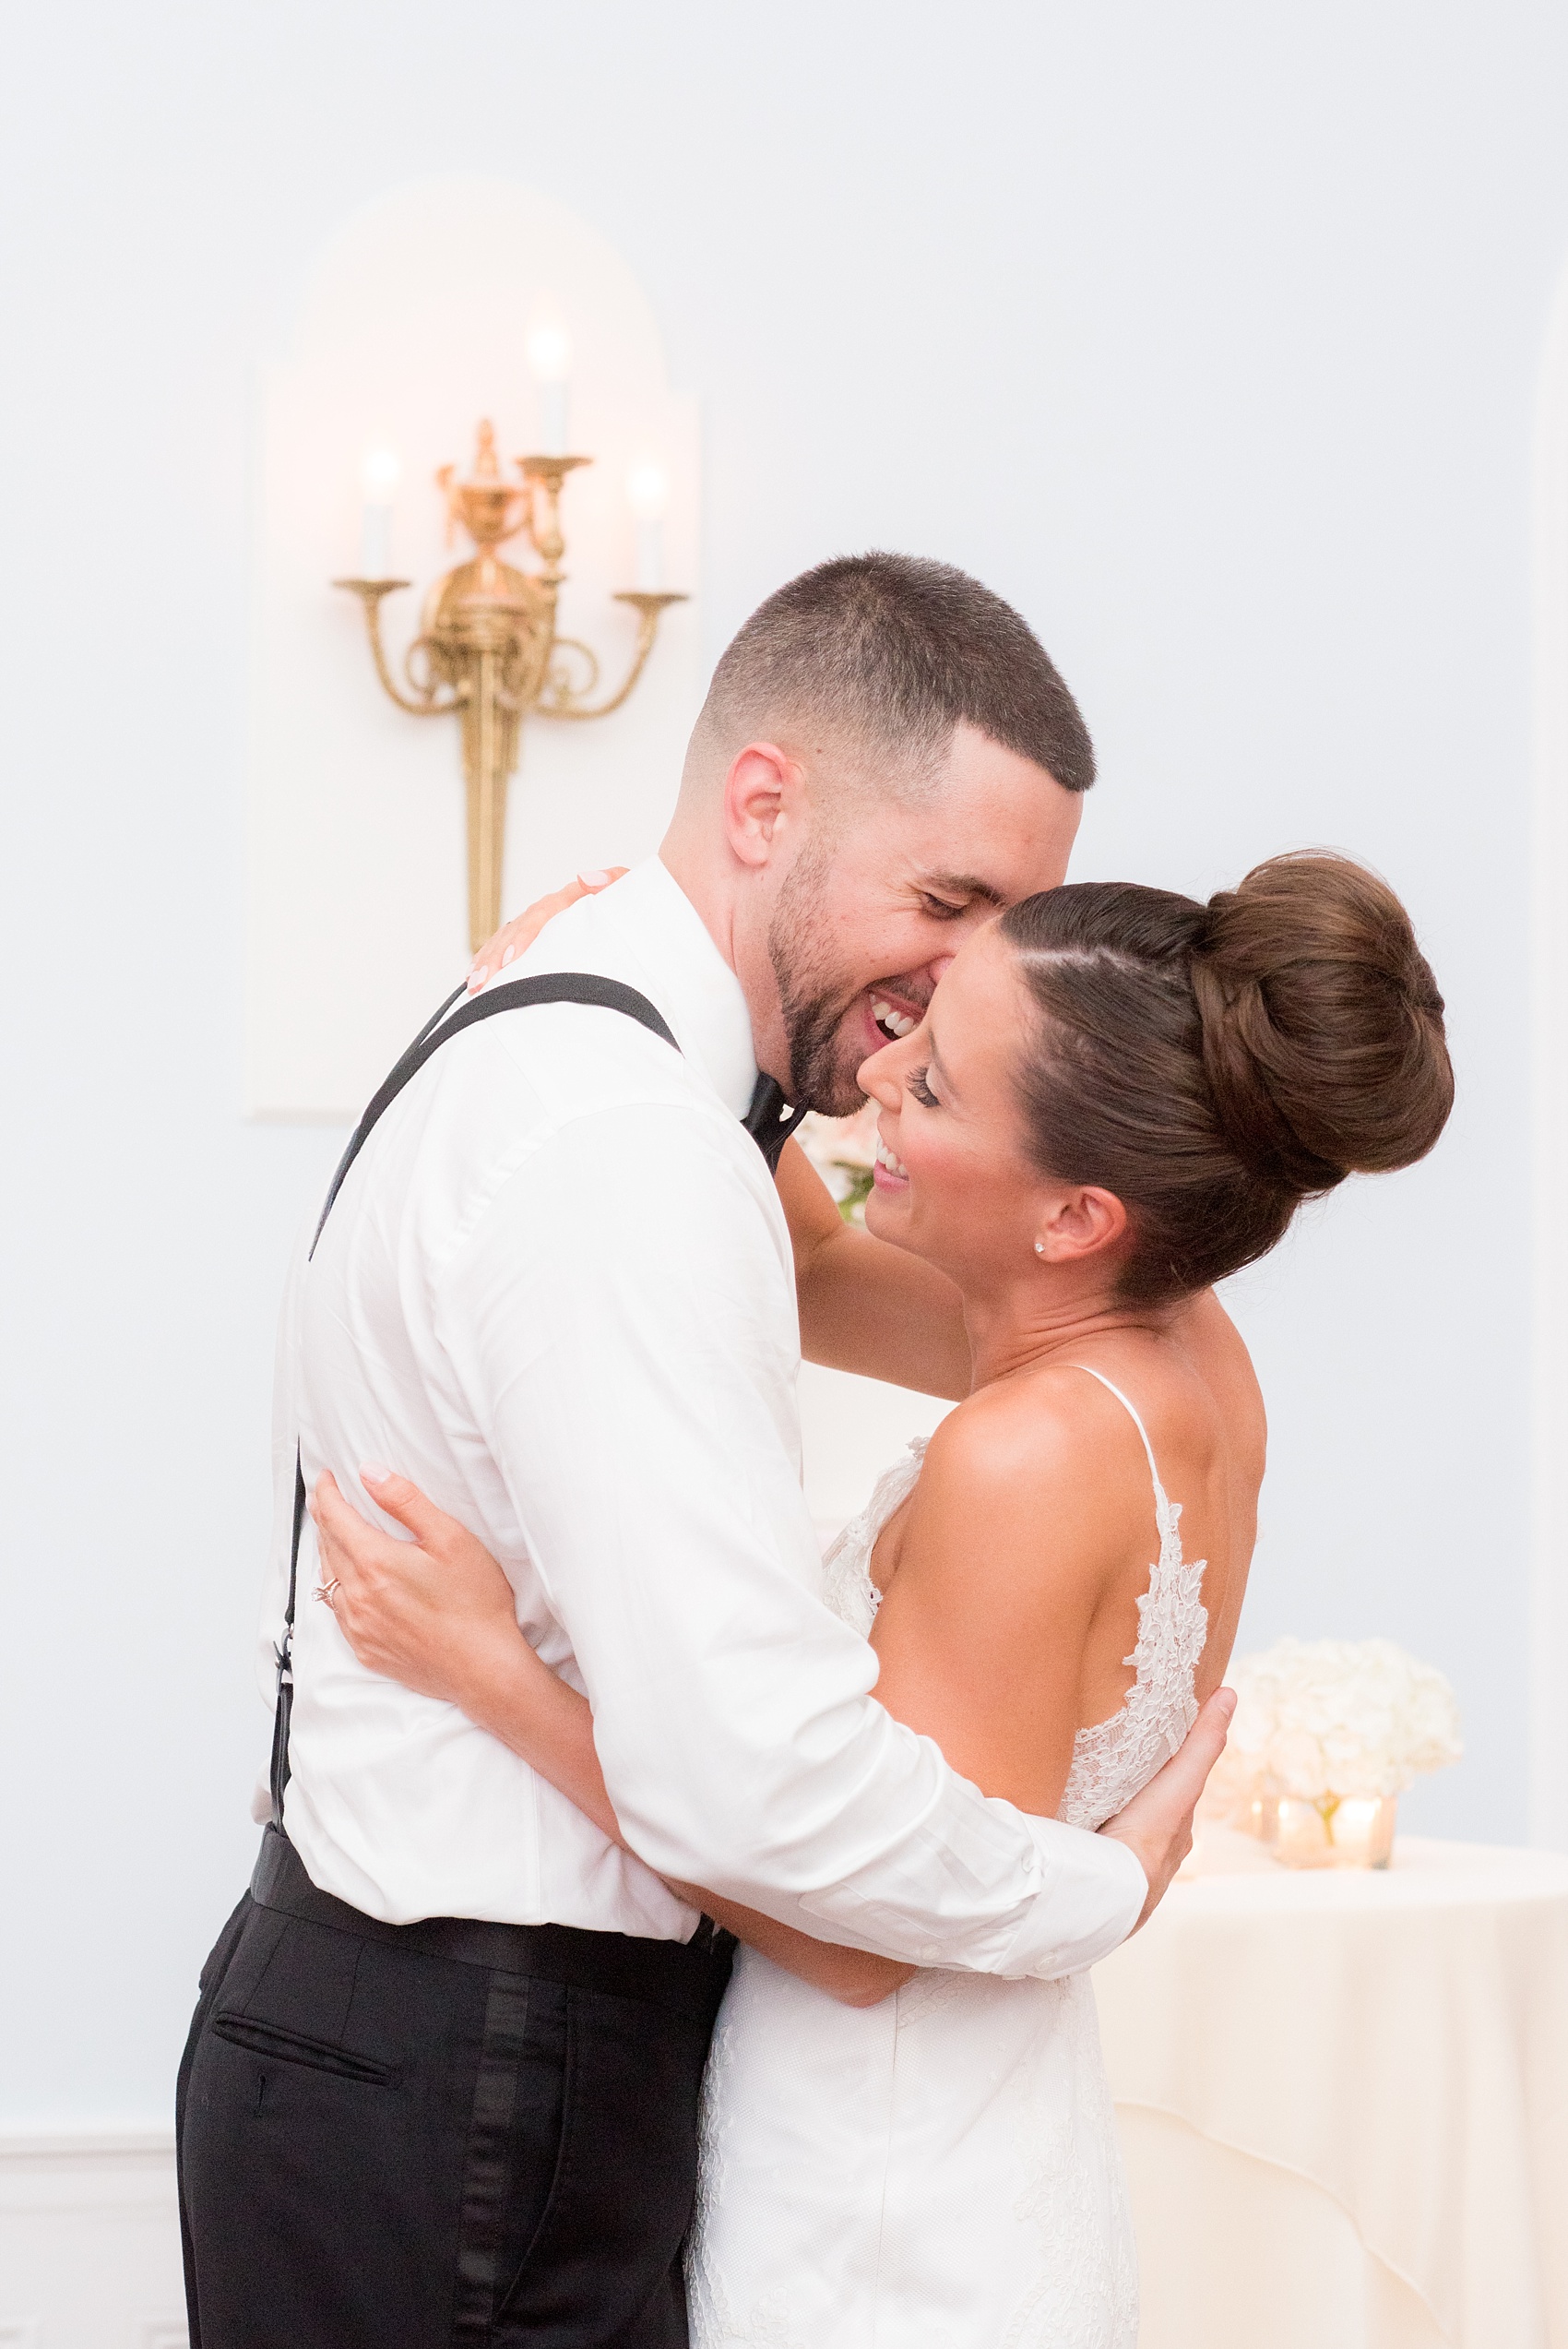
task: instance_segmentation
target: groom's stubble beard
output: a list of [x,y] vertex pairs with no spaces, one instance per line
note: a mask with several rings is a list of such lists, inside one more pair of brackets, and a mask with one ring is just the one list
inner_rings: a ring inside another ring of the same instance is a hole
[[859,1000],[862,990],[833,983],[822,944],[826,925],[823,912],[830,860],[827,843],[812,841],[787,874],[780,887],[767,934],[767,948],[778,988],[790,1059],[789,1100],[796,1108],[838,1117],[857,1111],[863,1097],[855,1077],[862,1056],[857,1045],[852,1067],[839,1034],[846,1015]]

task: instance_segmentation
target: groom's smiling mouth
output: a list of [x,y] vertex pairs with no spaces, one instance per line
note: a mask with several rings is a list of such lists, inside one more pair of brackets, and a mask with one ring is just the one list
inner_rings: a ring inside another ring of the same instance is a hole
[[871,1027],[874,1031],[877,1045],[897,1041],[913,1031],[924,1016],[924,1008],[900,993],[879,984],[869,989],[865,997]]

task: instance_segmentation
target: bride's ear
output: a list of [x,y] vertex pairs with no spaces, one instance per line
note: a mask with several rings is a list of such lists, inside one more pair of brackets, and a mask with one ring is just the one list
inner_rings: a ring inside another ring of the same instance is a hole
[[1127,1209],[1116,1195],[1098,1186],[1074,1186],[1053,1191],[1043,1201],[1035,1241],[1035,1254],[1041,1262],[1058,1264],[1079,1261],[1117,1246],[1128,1229]]

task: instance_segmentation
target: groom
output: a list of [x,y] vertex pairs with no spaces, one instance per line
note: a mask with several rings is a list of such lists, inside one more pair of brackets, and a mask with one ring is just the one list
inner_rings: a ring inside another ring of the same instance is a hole
[[[273,1817],[253,1881],[208,1961],[180,2083],[181,2188],[193,2349],[415,2349],[525,2342],[558,2349],[678,2349],[686,2338],[679,2254],[693,2200],[698,2088],[729,1951],[662,1879],[702,1884],[813,1933],[927,1965],[1046,1977],[1084,1968],[1118,1944],[1158,1898],[1186,1847],[1193,1803],[1224,1733],[1210,1712],[1168,1771],[1098,1837],[989,1802],[873,1701],[871,1651],[827,1611],[800,1482],[795,1270],[772,1173],[793,1105],[849,1108],[860,1061],[923,1007],[959,941],[995,909],[1062,880],[1094,765],[1080,713],[1023,620],[977,582],[944,566],[873,554],[824,565],[769,598],[725,652],[698,721],[661,856],[560,918],[517,969],[576,974],[518,1004],[513,970],[410,1060],[291,1277],[279,1356],[279,1526],[265,1629],[283,1645],[292,1532],[301,1601],[279,1723]],[[505,1565],[529,1640],[591,1700],[604,1780],[636,1858],[460,1714],[361,1669],[313,1590],[317,1558],[295,1496],[329,1468],[343,1485],[379,1457],[465,1521]]]

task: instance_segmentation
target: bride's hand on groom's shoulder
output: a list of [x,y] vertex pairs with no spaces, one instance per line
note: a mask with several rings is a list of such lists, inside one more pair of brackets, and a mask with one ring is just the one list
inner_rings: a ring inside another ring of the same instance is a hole
[[407,1528],[413,1540],[400,1541],[370,1521],[345,1498],[329,1472],[318,1478],[308,1505],[317,1532],[323,1593],[359,1663],[422,1694],[472,1709],[469,1701],[500,1659],[508,1659],[520,1639],[511,1587],[498,1564],[480,1541],[406,1478],[364,1469],[361,1476],[376,1507]]
[[1134,1930],[1146,1923],[1192,1847],[1194,1811],[1209,1774],[1223,1750],[1237,1700],[1233,1690],[1222,1687],[1205,1702],[1179,1751],[1100,1831],[1126,1844],[1139,1861],[1148,1883],[1148,1894]]
[[494,972],[517,960],[533,942],[552,917],[587,896],[598,893],[624,876],[628,868],[620,866],[579,873],[571,883],[540,899],[497,931],[476,956],[466,983],[470,995],[479,991]]

